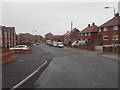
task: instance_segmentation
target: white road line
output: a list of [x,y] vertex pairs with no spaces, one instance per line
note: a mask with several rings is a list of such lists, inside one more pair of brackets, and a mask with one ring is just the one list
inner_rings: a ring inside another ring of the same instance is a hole
[[30,78],[36,73],[41,69],[39,68],[41,68],[48,63],[47,62],[45,59],[45,63],[44,63],[40,66],[32,73],[20,82],[17,84],[12,88],[9,90],[14,90],[18,88]]

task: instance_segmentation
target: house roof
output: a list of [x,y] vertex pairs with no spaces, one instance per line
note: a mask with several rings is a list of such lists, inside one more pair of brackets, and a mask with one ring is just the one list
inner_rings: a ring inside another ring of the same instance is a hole
[[6,27],[6,30],[10,33],[15,34],[15,27]]
[[116,17],[114,17],[100,26],[98,27],[105,27],[117,25],[120,25],[120,17],[118,13],[114,16]]
[[70,35],[76,31],[80,32],[79,31],[77,28],[75,28],[71,31],[66,31],[68,32],[63,35]]
[[85,33],[94,32],[98,32],[98,26],[94,25],[94,22],[92,26],[89,25],[91,24],[87,25],[89,26],[87,27],[80,32],[81,33]]
[[50,37],[63,37],[63,35],[53,35],[51,36],[47,36]]

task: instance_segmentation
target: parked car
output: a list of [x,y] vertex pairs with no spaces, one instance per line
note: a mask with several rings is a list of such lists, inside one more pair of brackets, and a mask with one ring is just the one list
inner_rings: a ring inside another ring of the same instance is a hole
[[61,42],[57,42],[57,47],[61,48],[64,47],[63,43]]
[[57,42],[53,42],[52,45],[52,46],[57,47]]
[[50,40],[46,40],[46,45],[50,45],[48,44],[52,41]]
[[51,46],[52,46],[52,42],[48,42],[48,45]]
[[9,48],[11,50],[18,50],[16,49],[28,50],[30,48],[28,46],[24,45],[19,45]]
[[86,41],[82,40],[78,40],[80,41],[75,41],[72,43],[72,47],[73,46],[77,45],[75,46],[84,45],[86,44]]

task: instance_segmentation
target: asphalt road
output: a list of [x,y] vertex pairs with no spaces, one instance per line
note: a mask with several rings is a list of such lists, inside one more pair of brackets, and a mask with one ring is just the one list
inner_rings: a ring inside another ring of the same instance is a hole
[[43,45],[38,46],[44,49],[44,50],[52,54],[53,58],[53,59],[47,68],[38,79],[35,83],[35,87],[38,88],[118,88],[118,61],[113,59],[106,58],[101,56],[101,53],[91,51],[81,50],[77,50],[64,48],[60,48],[52,47],[45,45],[41,44]]
[[52,59],[52,55],[44,50],[38,46],[34,46],[33,48],[32,46],[32,53],[30,54],[16,54],[16,61],[14,62],[2,65],[2,88],[12,88],[23,80],[27,77],[32,73],[39,67],[47,61],[47,64],[38,71],[40,72],[38,72],[28,80],[19,87],[20,88],[31,88],[35,87],[33,85],[36,79],[37,80],[38,78],[48,65]]

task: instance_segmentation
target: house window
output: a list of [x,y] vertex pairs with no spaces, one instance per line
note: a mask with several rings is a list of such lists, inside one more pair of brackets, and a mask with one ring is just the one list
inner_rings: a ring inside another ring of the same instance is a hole
[[99,28],[99,32],[101,32],[101,28]]
[[83,34],[80,35],[83,36]]
[[91,34],[92,33],[87,34],[90,36]]
[[119,40],[119,35],[113,35],[113,40]]
[[2,47],[2,41],[0,39],[0,47]]
[[103,40],[108,40],[108,36],[103,36]]
[[118,26],[114,26],[113,29],[114,30],[118,30]]
[[87,33],[85,33],[85,36],[87,36]]
[[102,29],[105,31],[107,31],[107,27],[106,27]]
[[0,30],[0,37],[2,37],[2,30]]

